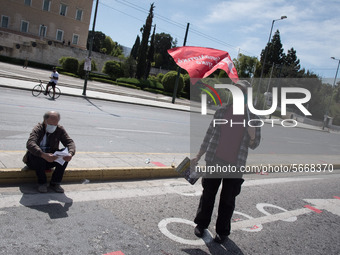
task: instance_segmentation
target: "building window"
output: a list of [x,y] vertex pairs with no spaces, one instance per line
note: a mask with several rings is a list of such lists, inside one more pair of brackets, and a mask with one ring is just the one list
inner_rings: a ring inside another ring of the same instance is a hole
[[20,31],[23,32],[27,33],[28,32],[29,22],[22,20],[21,22],[21,26]]
[[81,21],[82,19],[83,11],[79,9],[77,9],[76,14],[76,20],[77,20]]
[[50,11],[50,8],[51,0],[43,0],[43,10],[46,11]]
[[1,19],[1,27],[4,28],[8,28],[9,24],[9,17],[7,16],[2,16]]
[[66,16],[67,9],[67,5],[63,4],[61,4],[60,7],[60,15],[65,16]]
[[31,6],[32,1],[30,0],[24,0],[24,4],[28,6]]
[[63,39],[64,31],[57,29],[56,38],[57,41],[63,41]]
[[40,25],[39,32],[39,36],[42,37],[46,37],[46,35],[47,27],[44,25]]
[[73,34],[72,43],[72,44],[77,45],[79,40],[79,35],[75,34]]

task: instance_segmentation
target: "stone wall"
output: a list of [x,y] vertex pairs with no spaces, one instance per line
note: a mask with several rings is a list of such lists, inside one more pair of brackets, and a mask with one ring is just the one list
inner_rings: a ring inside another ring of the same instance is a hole
[[[11,34],[0,30],[0,55],[21,59],[31,61],[58,66],[60,57],[75,57],[79,62],[85,59],[88,55],[88,51],[84,50],[54,41],[43,41],[38,38],[21,36],[21,34]],[[95,52],[91,52],[91,57],[96,63],[98,72],[101,72],[106,61],[113,60],[118,62],[122,61],[119,58]],[[151,68],[150,74],[156,75],[159,73],[166,73],[170,70],[166,70],[155,68]]]
[[[74,57],[81,61],[85,59],[88,55],[88,51],[84,50],[61,43],[60,42],[50,41],[47,42],[39,39],[40,38],[27,37],[17,34],[10,34],[6,32],[0,31],[0,39],[1,37],[0,46],[0,55],[11,57],[19,59],[28,59],[28,61],[31,61],[58,66],[59,64],[59,59],[62,57]],[[96,52],[92,52],[92,58],[96,63],[98,71],[101,72],[102,68],[106,61],[111,60],[120,61],[120,59],[118,58],[102,54]]]

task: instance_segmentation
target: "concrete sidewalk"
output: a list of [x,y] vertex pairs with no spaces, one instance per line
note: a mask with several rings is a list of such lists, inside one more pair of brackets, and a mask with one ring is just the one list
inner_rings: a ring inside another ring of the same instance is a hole
[[[123,179],[135,179],[169,177],[178,177],[175,168],[185,157],[190,157],[189,153],[147,153],[103,152],[78,152],[71,162],[70,162],[64,177],[65,182],[101,181]],[[107,100],[111,101],[143,105],[183,111],[190,111],[190,101],[182,99],[177,99],[175,104],[171,103],[172,98],[143,91],[136,91],[132,89],[104,84],[97,82],[89,82],[86,97],[93,99]],[[335,169],[340,169],[340,161],[336,155],[278,155],[250,154],[248,160],[248,165],[266,166],[264,165],[286,166],[290,167],[293,164],[328,164],[321,166],[326,169],[331,166]],[[24,167],[22,160],[25,151],[0,151],[0,184],[34,182],[36,178],[34,171],[28,170]],[[37,82],[24,76],[12,78],[0,70],[0,87],[20,89],[30,91]],[[83,81],[79,79],[68,77],[65,80],[70,84],[59,85],[63,95],[83,97],[82,92]],[[299,123],[298,127],[322,131],[321,128]]]

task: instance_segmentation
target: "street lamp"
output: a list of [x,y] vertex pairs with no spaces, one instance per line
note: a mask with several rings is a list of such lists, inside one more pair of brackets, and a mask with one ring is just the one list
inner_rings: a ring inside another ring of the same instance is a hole
[[338,72],[340,63],[340,59],[336,59],[335,57],[331,57],[331,59],[339,61],[338,62],[338,64],[334,80],[333,85],[331,90],[331,94],[329,102],[327,109],[326,114],[324,118],[323,128],[323,130],[326,125],[326,120],[329,113],[330,108],[332,99],[333,91],[333,89],[335,86]]
[[280,19],[276,19],[272,21],[271,29],[270,32],[268,42],[266,48],[265,46],[264,60],[262,66],[261,74],[260,77],[260,81],[258,86],[257,93],[255,101],[255,105],[256,105],[261,84],[262,76],[263,76],[264,68],[265,65],[268,52],[268,48],[270,41],[273,28],[275,21],[277,21],[282,20],[287,18],[287,16],[281,16],[281,18]]

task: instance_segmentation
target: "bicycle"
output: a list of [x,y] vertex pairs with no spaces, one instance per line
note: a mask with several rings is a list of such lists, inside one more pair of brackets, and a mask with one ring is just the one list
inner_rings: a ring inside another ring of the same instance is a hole
[[[36,97],[40,95],[43,91],[44,93],[46,89],[45,88],[42,81],[40,79],[40,84],[35,85],[32,90],[32,95]],[[55,94],[54,99],[55,99],[59,98],[61,94],[61,90],[56,86],[55,87]],[[48,90],[48,94],[50,98],[53,98],[53,89],[52,87]]]

